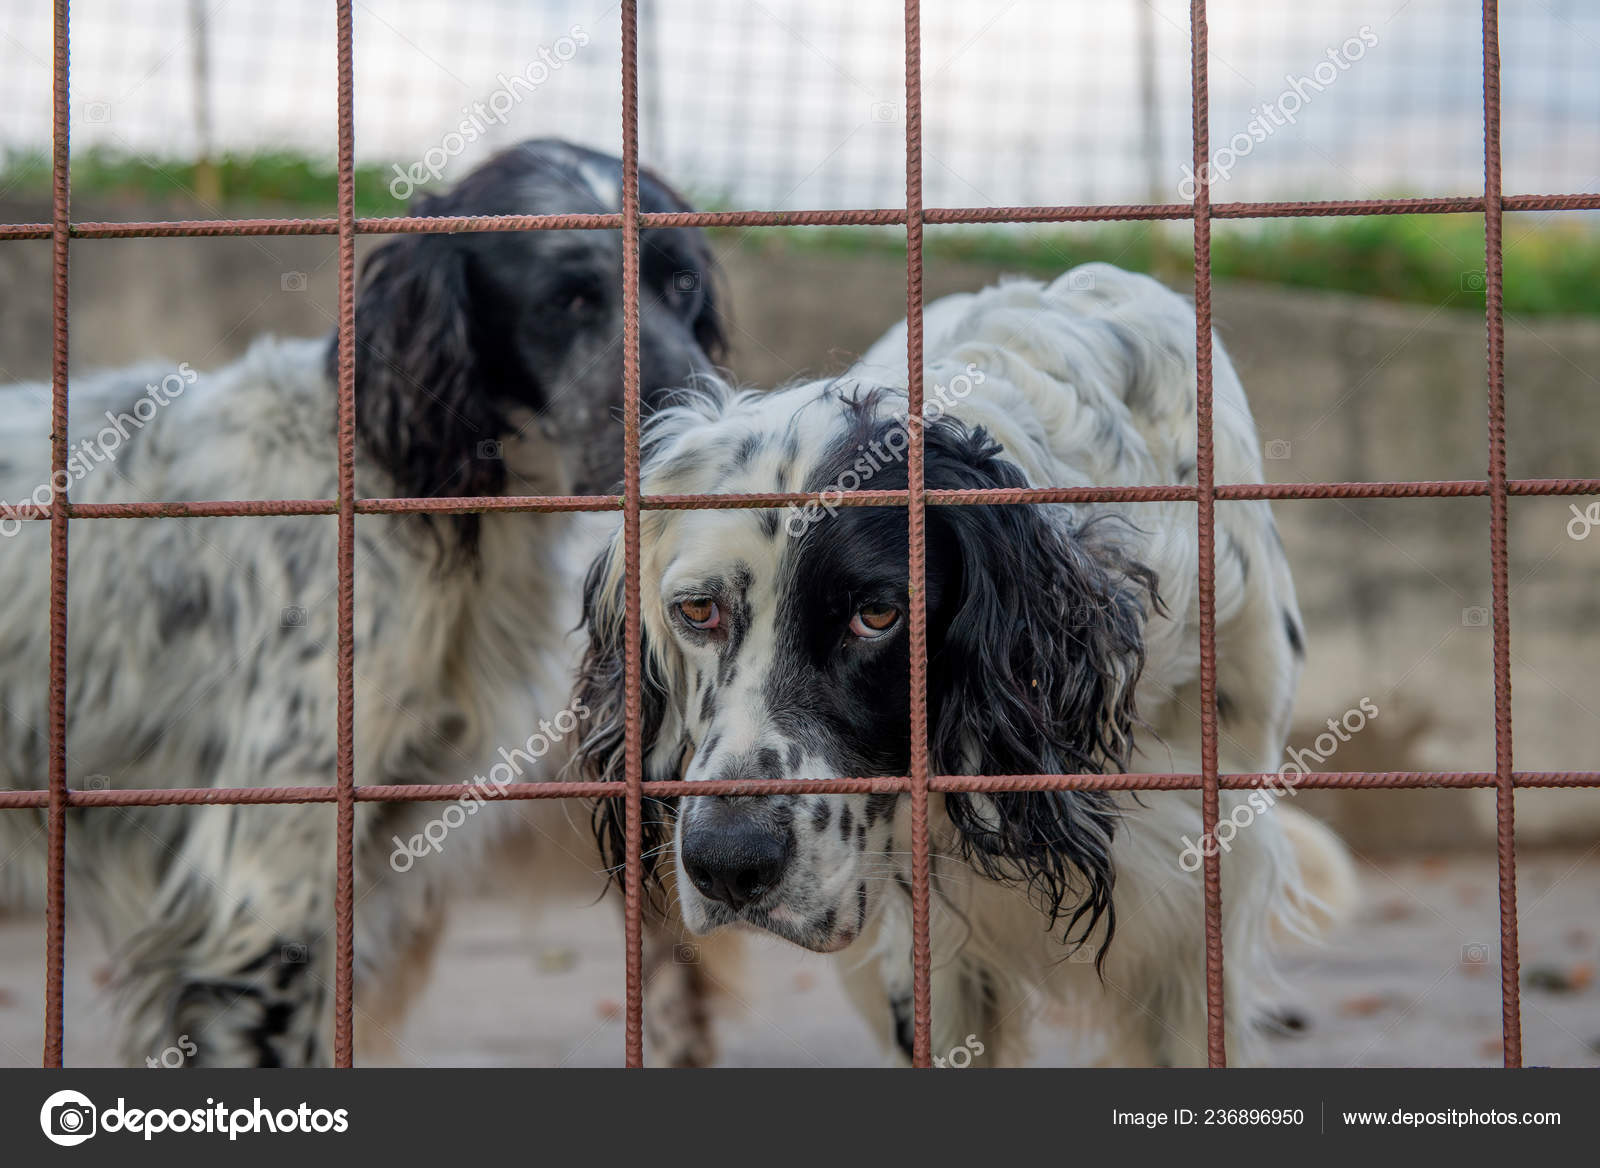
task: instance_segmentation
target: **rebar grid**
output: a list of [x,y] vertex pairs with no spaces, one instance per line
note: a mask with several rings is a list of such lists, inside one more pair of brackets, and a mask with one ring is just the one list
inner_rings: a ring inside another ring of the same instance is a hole
[[[904,209],[826,211],[642,213],[639,206],[637,0],[622,2],[623,191],[620,214],[358,219],[354,213],[352,0],[337,0],[338,217],[107,223],[70,221],[69,1],[54,0],[52,222],[0,226],[0,239],[52,241],[52,471],[64,475],[68,457],[68,244],[71,239],[243,235],[335,235],[339,255],[337,499],[75,504],[60,490],[46,507],[19,505],[14,518],[50,523],[49,783],[45,790],[0,791],[0,810],[43,809],[48,822],[44,1066],[62,1065],[66,816],[69,807],[333,803],[337,814],[334,1062],[344,1068],[352,1062],[354,822],[357,803],[445,801],[471,793],[472,783],[358,787],[353,779],[354,525],[357,514],[621,511],[626,574],[626,781],[517,783],[504,787],[504,799],[625,799],[626,1064],[642,1065],[642,807],[645,796],[879,793],[909,795],[912,812],[914,1065],[931,1066],[928,799],[933,792],[1071,790],[1199,790],[1202,796],[1209,1064],[1226,1065],[1220,863],[1214,841],[1220,791],[1253,789],[1278,779],[1275,773],[1221,773],[1217,761],[1214,523],[1218,500],[1485,497],[1489,498],[1496,754],[1494,771],[1310,772],[1295,785],[1325,789],[1494,788],[1496,795],[1504,1065],[1521,1065],[1514,806],[1515,789],[1600,787],[1600,771],[1520,772],[1513,770],[1507,524],[1509,497],[1600,494],[1600,479],[1510,479],[1506,471],[1502,225],[1504,212],[1600,209],[1600,194],[1505,195],[1502,190],[1497,0],[1482,2],[1484,192],[1481,197],[1215,203],[1210,202],[1206,2],[1191,0],[1193,159],[1197,190],[1192,204],[923,208],[919,0],[905,0],[906,202]],[[925,490],[921,429],[910,429],[908,489],[828,494],[833,506],[904,506],[908,509],[911,664],[911,774],[820,780],[644,781],[640,715],[640,513],[664,509],[761,508],[824,501],[815,493],[642,496],[639,460],[639,232],[652,227],[903,225],[907,242],[909,411],[922,409],[923,225],[1186,219],[1194,222],[1198,458],[1195,485],[987,490]],[[1201,771],[1185,774],[931,775],[928,753],[925,539],[927,506],[1160,501],[1195,502],[1199,537]],[[66,776],[67,534],[70,519],[318,515],[338,516],[337,772],[330,787],[72,790]],[[1210,228],[1214,219],[1481,213],[1485,219],[1488,467],[1484,480],[1236,485],[1214,482]],[[355,499],[355,237],[363,233],[620,229],[623,238],[624,488],[621,496],[404,498]]]

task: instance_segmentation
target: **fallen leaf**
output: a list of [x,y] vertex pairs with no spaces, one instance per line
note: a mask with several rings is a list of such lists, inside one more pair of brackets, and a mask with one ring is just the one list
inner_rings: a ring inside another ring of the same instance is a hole
[[1340,1005],[1340,1012],[1346,1016],[1355,1017],[1365,1017],[1377,1014],[1389,1007],[1390,1003],[1388,997],[1382,994],[1369,994],[1346,999]]
[[1524,983],[1529,988],[1551,993],[1578,993],[1588,988],[1595,980],[1595,968],[1592,963],[1582,962],[1565,968],[1553,965],[1536,965],[1528,968],[1524,976]]
[[574,949],[563,947],[543,949],[538,956],[537,962],[540,972],[554,974],[568,972],[578,964],[578,954]]

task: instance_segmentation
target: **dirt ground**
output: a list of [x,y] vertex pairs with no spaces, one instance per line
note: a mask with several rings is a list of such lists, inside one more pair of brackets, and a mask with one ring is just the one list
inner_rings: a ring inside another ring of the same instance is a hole
[[[1358,916],[1318,951],[1300,954],[1287,963],[1287,991],[1280,1012],[1294,1027],[1270,1039],[1270,1060],[1278,1066],[1495,1065],[1500,1058],[1499,937],[1495,865],[1489,856],[1362,864],[1363,904]],[[366,1061],[409,1066],[612,1066],[621,1062],[623,976],[620,917],[612,905],[567,905],[535,916],[526,901],[504,892],[463,902],[443,943],[436,976],[404,1026],[391,1035],[391,1053]],[[1524,1048],[1527,1065],[1600,1065],[1600,854],[1599,850],[1526,855],[1519,864]],[[777,942],[753,937],[747,966],[737,983],[724,987],[732,1002],[720,1025],[725,1066],[872,1066],[885,1062],[837,984],[834,961]],[[42,1032],[43,921],[26,916],[0,922],[0,1065],[36,1064]],[[88,932],[69,932],[65,1060],[72,1065],[109,1064],[114,1057],[108,993],[95,983],[104,956]],[[1069,1035],[1045,1019],[1036,1032],[1037,1065],[1071,1065],[1075,1051]]]

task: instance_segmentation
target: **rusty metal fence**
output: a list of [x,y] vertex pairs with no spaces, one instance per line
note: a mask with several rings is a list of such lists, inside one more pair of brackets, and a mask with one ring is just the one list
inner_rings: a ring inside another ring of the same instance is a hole
[[[623,195],[620,214],[357,219],[354,213],[352,0],[337,0],[339,215],[330,219],[72,222],[69,214],[69,0],[54,0],[52,223],[0,225],[0,240],[49,239],[53,254],[52,470],[64,474],[68,458],[68,242],[75,239],[236,235],[335,235],[339,254],[337,499],[76,504],[59,491],[48,506],[20,505],[16,518],[51,524],[49,782],[46,791],[0,791],[0,809],[45,809],[48,823],[45,1066],[62,1065],[67,810],[74,807],[204,804],[332,803],[337,814],[335,1064],[347,1068],[352,1061],[354,825],[357,802],[449,800],[466,794],[471,785],[356,786],[353,767],[354,531],[356,514],[621,511],[625,531],[628,720],[626,783],[525,783],[506,786],[503,797],[625,800],[626,1064],[642,1065],[642,800],[687,794],[890,793],[909,796],[911,807],[915,1065],[930,1066],[929,801],[933,793],[960,791],[1191,789],[1202,791],[1209,1063],[1225,1066],[1220,859],[1212,841],[1221,790],[1256,788],[1276,775],[1218,772],[1215,625],[1215,506],[1219,500],[1488,497],[1489,501],[1496,757],[1494,770],[1467,772],[1327,772],[1304,775],[1301,786],[1336,788],[1492,787],[1496,790],[1504,1065],[1522,1064],[1513,796],[1518,787],[1600,787],[1600,771],[1520,772],[1513,770],[1508,585],[1507,515],[1509,497],[1600,494],[1600,479],[1509,479],[1506,456],[1502,228],[1504,213],[1600,209],[1600,194],[1506,195],[1502,192],[1498,14],[1496,0],[1482,0],[1482,48],[1485,166],[1482,196],[1317,202],[1211,202],[1206,1],[1191,1],[1193,166],[1198,180],[1193,203],[1165,204],[931,208],[922,206],[920,2],[904,3],[906,205],[892,210],[643,214],[639,202],[638,2],[622,0]],[[907,490],[846,492],[833,505],[907,507],[909,527],[912,764],[909,776],[800,781],[643,781],[640,717],[639,529],[642,510],[771,507],[818,501],[808,493],[642,497],[639,458],[639,244],[641,228],[698,226],[901,225],[906,231],[909,412],[922,411],[923,229],[928,224],[1193,220],[1198,399],[1196,484],[1129,488],[925,490],[922,435],[912,430]],[[926,615],[924,600],[926,507],[1093,502],[1193,501],[1198,517],[1202,762],[1199,774],[930,775],[929,771]],[[310,514],[338,516],[337,763],[332,787],[105,790],[68,789],[66,766],[68,524],[75,518],[165,518]],[[1481,213],[1486,227],[1488,469],[1483,480],[1232,484],[1214,480],[1210,241],[1215,218]],[[621,497],[354,498],[355,236],[364,233],[619,229],[623,234],[625,481]]]

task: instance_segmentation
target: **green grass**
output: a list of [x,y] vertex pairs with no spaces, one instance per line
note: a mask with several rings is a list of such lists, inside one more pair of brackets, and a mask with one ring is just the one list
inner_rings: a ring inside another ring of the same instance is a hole
[[[1478,214],[1219,222],[1214,227],[1212,269],[1219,279],[1240,279],[1465,309],[1482,308],[1483,222]],[[336,174],[332,162],[285,151],[223,157],[207,168],[185,160],[139,158],[93,149],[73,157],[73,191],[102,205],[122,199],[135,204],[177,203],[193,215],[198,191],[222,214],[257,213],[328,217],[336,213]],[[932,227],[925,234],[929,261],[963,260],[1026,274],[1049,276],[1079,263],[1098,259],[1181,282],[1192,269],[1192,237],[1187,223],[1110,223],[1067,228]],[[1519,315],[1600,315],[1600,231],[1589,217],[1510,215],[1505,220],[1506,311]],[[773,249],[815,250],[903,257],[905,233],[898,229],[775,228],[716,232],[722,243]],[[8,152],[0,161],[0,195],[49,198],[51,169],[45,154]],[[387,190],[393,171],[383,164],[365,164],[356,173],[357,216],[401,215],[405,209]]]
[[[1255,281],[1478,311],[1483,310],[1484,228],[1480,215],[1431,215],[1230,222],[1214,224],[1211,267],[1216,278]],[[1102,261],[1181,282],[1193,269],[1192,233],[1188,223],[1111,223],[1093,226],[1028,230],[941,226],[927,229],[924,248],[931,264],[945,259],[993,266],[1023,274],[1048,277],[1083,262]],[[1505,306],[1515,315],[1600,315],[1600,230],[1571,218],[1507,215],[1505,222]],[[904,235],[900,229],[789,229],[781,243],[745,232],[729,233],[756,247],[784,246],[904,257]]]
[[[287,151],[221,156],[208,169],[190,160],[156,159],[127,155],[95,148],[73,155],[71,179],[73,192],[105,203],[120,200],[145,204],[178,201],[192,214],[198,191],[212,193],[206,200],[224,213],[238,214],[241,207],[278,207],[295,216],[331,216],[337,213],[337,171],[331,162]],[[48,156],[35,152],[8,152],[0,162],[0,194],[49,198],[52,180]],[[365,217],[403,215],[406,206],[391,196],[387,187],[394,174],[388,167],[368,164],[355,168],[356,215]]]

